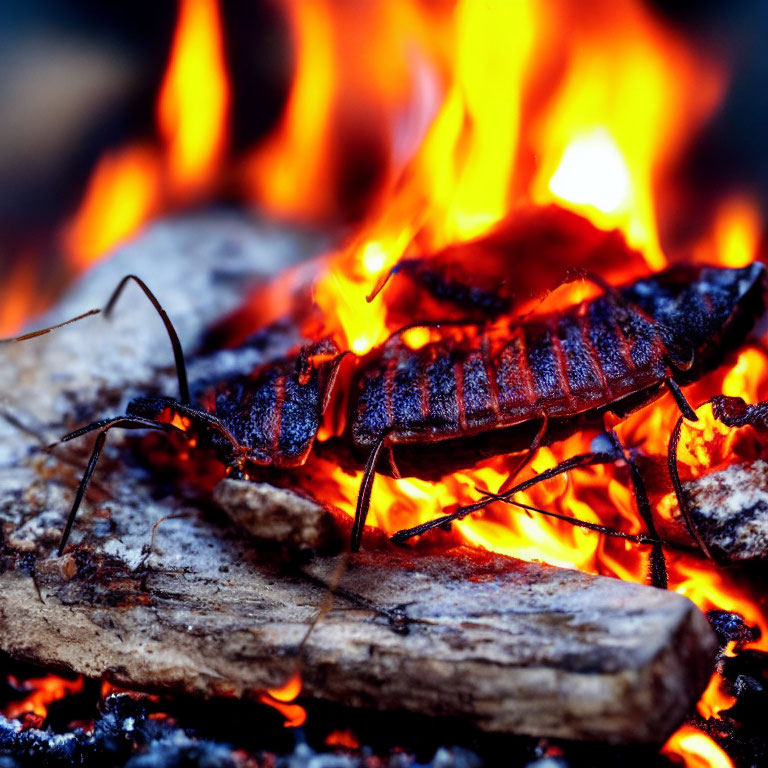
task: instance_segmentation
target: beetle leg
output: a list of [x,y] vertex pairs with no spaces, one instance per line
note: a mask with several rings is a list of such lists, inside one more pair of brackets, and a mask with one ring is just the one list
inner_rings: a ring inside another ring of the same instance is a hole
[[141,289],[159,315],[166,329],[173,351],[181,402],[188,405],[191,400],[187,374],[182,347],[176,331],[169,317],[158,300],[146,284],[137,275],[129,274],[122,279],[111,296],[104,310],[105,317],[109,317],[126,284],[130,281],[134,281]]
[[549,419],[546,414],[542,414],[542,423],[529,447],[526,452],[517,464],[499,489],[497,493],[502,494],[506,492],[511,486],[515,479],[532,458],[540,445],[543,439],[549,424]]
[[678,448],[683,420],[682,415],[677,421],[671,435],[668,447],[668,470],[677,500],[680,512],[689,534],[698,545],[707,558],[714,561],[714,558],[706,543],[695,525],[682,488],[677,465]]
[[132,429],[149,428],[166,430],[173,429],[172,425],[156,422],[138,417],[120,416],[99,421],[81,428],[63,437],[60,442],[65,442],[95,430],[100,430],[95,442],[87,467],[82,477],[58,547],[58,556],[62,554],[72,529],[78,511],[86,492],[97,463],[106,440],[107,431],[116,427]]
[[401,543],[412,537],[426,533],[432,529],[444,526],[454,521],[462,519],[471,514],[480,510],[497,501],[509,501],[517,493],[525,490],[541,482],[574,469],[615,462],[617,457],[614,453],[600,452],[584,453],[566,460],[551,469],[546,470],[500,494],[490,494],[486,493],[484,498],[470,505],[461,507],[449,514],[444,515],[415,527],[396,532],[390,539],[396,543]]
[[[689,534],[708,558],[714,562],[716,559],[700,534],[691,514],[681,482],[678,469],[678,450],[683,420],[688,418],[685,413],[676,422],[671,434],[668,449],[668,470],[682,517]],[[726,426],[734,428],[750,425],[765,429],[764,404],[749,406],[740,398],[733,398],[720,395],[709,399],[705,404],[712,404],[713,416]]]
[[359,550],[366,521],[370,506],[370,501],[373,483],[379,458],[383,449],[389,442],[389,433],[385,433],[378,441],[371,452],[366,463],[357,500],[355,517],[352,529],[350,549],[353,553]]
[[649,563],[650,569],[651,585],[665,590],[668,585],[667,569],[664,554],[654,522],[650,503],[641,473],[633,456],[624,447],[615,433],[611,430],[608,434],[628,467],[635,500],[640,515],[644,522],[650,537],[657,540],[652,545]]
[[[625,450],[613,432],[602,433],[593,444],[600,449],[573,457],[505,491],[494,494],[485,493],[485,498],[471,505],[461,507],[456,511],[410,529],[400,530],[390,538],[394,543],[401,543],[414,536],[423,534],[433,529],[461,519],[497,501],[502,501],[526,509],[561,518],[575,525],[582,525],[582,521],[537,509],[513,500],[514,495],[544,481],[574,469],[612,463],[620,459],[625,461],[629,469],[636,502],[641,516],[648,530],[648,536],[642,537],[642,543],[651,544],[651,581],[654,586],[666,588],[667,582],[666,568],[662,547],[663,543],[659,538],[652,518],[650,504],[642,477],[634,460]],[[626,534],[599,526],[602,533],[627,538]]]
[[[123,278],[113,292],[103,311],[105,317],[109,317],[126,284],[130,281],[136,282],[149,300],[161,318],[168,334],[172,347],[179,386],[181,402],[187,404],[191,402],[188,380],[182,347],[176,331],[169,317],[158,300],[146,284],[138,276],[130,274]],[[0,340],[0,344],[24,341],[38,337],[90,316],[101,313],[101,309],[92,309],[87,312],[54,325],[24,334],[20,336]]]
[[690,421],[697,421],[698,417],[679,386],[672,378],[667,378],[665,382],[671,392],[682,415],[686,419]]

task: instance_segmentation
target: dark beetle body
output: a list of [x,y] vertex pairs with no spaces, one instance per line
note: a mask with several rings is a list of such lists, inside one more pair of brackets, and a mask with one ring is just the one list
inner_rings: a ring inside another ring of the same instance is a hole
[[[331,445],[338,453],[339,445],[360,464],[384,436],[391,445],[397,471],[427,478],[473,464],[486,457],[527,449],[543,420],[548,420],[546,442],[562,439],[610,411],[622,417],[659,397],[668,378],[684,386],[718,365],[727,353],[738,347],[765,309],[766,277],[764,265],[756,263],[741,269],[689,266],[674,267],[555,313],[508,325],[502,332],[476,330],[462,341],[451,337],[413,351],[397,335],[359,361],[352,377],[347,431]],[[200,400],[202,408],[231,433],[227,441],[214,431],[211,436],[225,462],[242,469],[249,463],[286,469],[304,464],[311,450],[333,387],[339,362],[336,349],[328,340],[209,389]],[[153,419],[174,401],[143,397],[130,405],[129,413]],[[386,472],[394,470],[382,459],[377,469]]]
[[[738,348],[765,310],[768,282],[764,265],[757,263],[738,269],[680,265],[616,289],[605,285],[603,294],[559,312],[483,329],[473,326],[465,336],[445,338],[414,351],[397,334],[361,360],[348,356],[351,366],[347,427],[340,436],[322,445],[365,465],[352,532],[351,549],[359,548],[376,470],[429,478],[472,465],[487,457],[516,451],[564,438],[611,411],[621,417],[655,400],[669,384],[685,416],[696,418],[678,386],[692,383]],[[204,389],[196,405],[191,404],[182,352],[175,330],[149,289],[135,275],[124,278],[107,306],[108,312],[128,279],[137,280],[166,323],[177,363],[181,399],[146,397],[133,400],[124,415],[86,425],[62,439],[69,440],[92,431],[99,432],[58,549],[64,547],[109,430],[114,427],[172,429],[180,426],[177,417],[189,420],[183,427],[209,440],[232,475],[248,475],[250,466],[288,468],[304,465],[314,445],[344,354],[329,339],[304,347],[298,352]],[[646,496],[638,490],[641,479],[633,475],[636,497],[650,534],[656,537]],[[667,584],[662,555],[656,540],[652,568],[654,585]]]
[[399,472],[431,475],[470,464],[488,456],[527,448],[542,421],[547,418],[549,441],[562,438],[608,410],[624,416],[658,398],[668,377],[680,384],[688,384],[719,364],[726,353],[737,347],[764,311],[765,268],[757,263],[741,269],[702,267],[675,267],[556,313],[512,325],[504,338],[480,332],[463,343],[450,338],[413,351],[396,338],[367,359],[355,378],[350,406],[351,437],[356,449],[369,450],[386,433]]

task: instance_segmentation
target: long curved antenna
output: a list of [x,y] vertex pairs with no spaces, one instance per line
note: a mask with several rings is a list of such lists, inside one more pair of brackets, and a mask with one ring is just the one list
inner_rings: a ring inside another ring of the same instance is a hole
[[31,339],[44,335],[52,331],[94,315],[101,313],[101,309],[92,309],[77,316],[51,326],[34,331],[15,337],[0,339],[0,344],[6,344],[25,341]]
[[93,423],[65,436],[60,442],[65,442],[97,429],[101,430],[97,437],[86,469],[82,477],[58,547],[58,556],[62,554],[66,545],[79,509],[86,492],[106,440],[107,431],[116,427],[137,429],[142,428],[151,428],[164,430],[173,429],[172,425],[161,423],[138,417],[119,416]]
[[162,320],[168,334],[173,351],[180,393],[180,402],[188,405],[191,401],[187,373],[181,344],[174,326],[159,301],[142,279],[135,275],[129,274],[124,277],[115,289],[104,310],[105,316],[109,317],[126,284],[130,281],[134,281],[141,289],[152,304]]

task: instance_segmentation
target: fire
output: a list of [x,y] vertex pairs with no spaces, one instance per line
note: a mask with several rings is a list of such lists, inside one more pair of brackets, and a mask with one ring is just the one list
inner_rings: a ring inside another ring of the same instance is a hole
[[0,336],[8,336],[16,334],[22,327],[25,319],[39,309],[36,305],[35,297],[36,277],[35,272],[29,261],[21,258],[6,279],[6,287],[0,303]]
[[[412,0],[362,4],[317,0],[282,0],[295,45],[295,74],[283,115],[272,134],[243,160],[239,170],[246,197],[276,216],[315,222],[344,217],[349,199],[361,198],[365,214],[348,242],[324,258],[325,271],[312,287],[322,333],[333,336],[340,348],[362,356],[401,329],[385,290],[369,302],[373,290],[403,257],[430,257],[440,250],[500,231],[521,210],[555,204],[584,216],[601,232],[616,230],[653,271],[669,263],[661,243],[658,198],[672,164],[695,131],[717,106],[727,81],[723,70],[700,58],[638,0],[596,0],[585,14],[584,3],[493,0],[426,3]],[[75,267],[90,263],[157,213],[190,201],[214,187],[226,160],[229,98],[218,4],[212,0],[181,0],[171,59],[158,97],[158,146],[129,146],[102,159],[63,241]],[[637,581],[647,580],[648,548],[498,503],[455,524],[445,537],[516,557]],[[477,501],[480,489],[495,492],[505,483],[516,460],[501,456],[435,482],[377,476],[369,523],[389,533],[426,522],[452,508]],[[625,467],[595,467],[561,475],[518,496],[524,504],[632,534],[643,532]],[[703,608],[737,612],[763,633],[750,647],[768,650],[768,624],[759,600],[732,575],[695,556],[668,553],[670,586]],[[710,231],[693,249],[694,259],[728,266],[745,265],[756,257],[763,232],[757,204],[749,198],[735,195],[720,202]],[[686,391],[695,406],[722,392],[754,402],[768,397],[768,356],[758,348],[746,347],[735,360]],[[663,459],[678,411],[670,396],[614,426],[623,443],[649,457]],[[702,408],[700,424],[684,427],[680,464],[692,476],[713,470],[736,438]],[[295,477],[320,497],[353,516],[362,473],[348,471],[315,456]],[[688,766],[731,764],[717,745],[701,732],[685,726],[668,742],[667,751],[683,757]],[[536,452],[521,479],[589,449],[589,435],[578,435]],[[282,711],[290,725],[301,725],[306,713],[292,702],[302,689],[298,674],[284,686],[261,694],[260,700]],[[733,702],[714,677],[699,706],[703,716],[716,717]],[[513,249],[506,265],[513,281],[538,268],[536,253],[521,258]],[[403,332],[404,343],[417,350],[434,338],[435,329],[416,326]],[[405,308],[412,322],[423,322],[427,299],[419,297]],[[554,285],[576,263],[547,264]],[[666,488],[655,510],[663,518],[676,501]],[[633,266],[618,262],[612,279],[631,279]],[[558,305],[576,299],[580,286],[557,292]],[[340,433],[340,426],[324,424],[322,439]],[[317,318],[302,331],[317,337]]]
[[80,677],[74,680],[67,680],[54,675],[49,675],[45,677],[27,680],[22,686],[31,691],[29,695],[21,701],[11,703],[5,708],[4,713],[6,717],[13,719],[25,713],[32,713],[42,718],[46,717],[51,703],[82,690],[84,680]]
[[718,72],[695,59],[689,49],[651,16],[642,4],[601,2],[587,14],[564,16],[569,27],[567,74],[537,128],[536,147],[542,161],[532,187],[535,202],[546,203],[553,199],[587,216],[600,228],[621,228],[631,246],[642,249],[651,269],[661,269],[666,262],[659,243],[655,206],[654,182],[688,136],[715,107],[722,92],[723,79]]
[[246,193],[274,216],[317,221],[338,215],[350,185],[353,193],[366,183],[360,168],[375,175],[377,165],[391,169],[401,166],[421,140],[439,102],[440,83],[449,51],[444,43],[450,18],[450,3],[425,4],[414,0],[396,0],[390,3],[339,3],[332,0],[282,0],[281,4],[293,35],[295,74],[283,117],[273,134],[246,159],[243,175]]
[[282,685],[259,694],[259,701],[279,711],[286,718],[284,727],[300,727],[306,720],[306,711],[299,705],[290,703],[300,694],[302,686],[300,674],[296,672]]
[[691,726],[686,725],[677,731],[668,741],[662,751],[666,754],[681,757],[686,768],[733,768],[733,763],[724,751],[711,738],[701,731]]
[[[599,12],[576,13],[572,4],[562,1],[553,5],[528,2],[458,3],[449,19],[450,56],[412,32],[416,24],[401,28],[401,38],[422,43],[425,58],[431,50],[434,71],[442,74],[442,101],[417,151],[403,168],[390,162],[385,186],[353,242],[332,256],[327,276],[316,285],[315,298],[325,317],[327,330],[358,355],[383,342],[393,330],[381,297],[367,306],[362,300],[403,255],[425,253],[487,233],[519,205],[557,203],[585,215],[600,229],[620,228],[630,245],[640,249],[650,269],[659,269],[667,262],[660,248],[653,189],[680,147],[717,104],[725,81],[719,70],[696,58],[684,44],[651,16],[642,3],[599,3]],[[292,19],[300,42],[313,31],[307,46],[300,48],[297,75],[281,127],[259,151],[259,174],[291,197],[267,200],[269,210],[309,215],[328,189],[329,168],[317,169],[334,155],[335,147],[317,114],[329,115],[345,87],[332,37],[346,28],[344,13],[321,2],[305,13],[301,3],[292,5]],[[349,49],[343,60],[365,68],[367,60]],[[309,95],[326,105],[310,119]],[[392,7],[414,10],[403,0]],[[432,19],[434,31],[445,31]],[[374,85],[370,88],[389,105]]]
[[717,673],[712,675],[711,680],[697,705],[698,713],[706,719],[715,718],[720,719],[720,712],[730,708],[736,703],[737,699],[733,696],[723,689],[723,678]]
[[757,202],[745,196],[727,198],[717,210],[714,225],[714,244],[721,261],[725,265],[735,267],[745,266],[756,258],[762,233],[762,220]]
[[[320,214],[327,204],[323,190],[327,190],[332,176],[328,152],[324,151],[330,143],[328,132],[329,111],[333,90],[334,66],[331,42],[332,30],[327,8],[323,2],[294,2],[286,6],[293,29],[298,58],[293,86],[283,120],[276,138],[259,148],[250,172],[253,194],[275,215],[311,213]],[[296,199],[300,201],[301,208],[295,203]]]
[[218,169],[225,147],[229,92],[217,0],[182,0],[169,65],[160,91],[157,109],[159,130],[166,146],[169,181],[177,195],[188,196],[198,191],[214,178],[214,172]]
[[74,219],[64,233],[64,246],[76,266],[84,267],[96,260],[109,250],[132,235],[158,208],[159,183],[158,158],[154,150],[149,147],[137,145],[107,155],[101,159],[89,182],[86,192]]
[[343,730],[341,731],[333,731],[326,737],[325,742],[328,746],[342,747],[346,749],[357,749],[359,746],[359,741],[351,730]]
[[101,258],[114,247],[132,236],[151,218],[181,203],[188,202],[206,190],[216,179],[226,146],[229,93],[224,59],[221,27],[216,0],[180,0],[177,26],[168,67],[159,94],[157,108],[158,132],[163,141],[156,144],[134,144],[106,154],[99,162],[89,182],[82,201],[72,220],[62,232],[62,246],[72,266],[79,271]]

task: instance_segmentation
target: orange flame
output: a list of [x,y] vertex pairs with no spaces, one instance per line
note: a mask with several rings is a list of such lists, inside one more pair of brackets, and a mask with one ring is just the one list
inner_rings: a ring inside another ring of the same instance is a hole
[[83,680],[80,676],[74,680],[67,680],[53,675],[49,675],[44,678],[32,679],[25,681],[24,686],[32,689],[30,695],[20,702],[11,702],[5,709],[5,716],[12,719],[16,718],[25,713],[32,713],[41,717],[46,718],[50,704],[67,696],[81,691],[83,687]]
[[287,6],[294,34],[298,58],[293,86],[281,125],[273,139],[258,149],[249,174],[254,196],[271,212],[277,215],[321,215],[327,211],[328,203],[324,196],[329,188],[332,175],[328,121],[335,75],[331,43],[332,27],[326,3],[300,0]]
[[714,240],[720,262],[725,266],[741,267],[750,263],[756,258],[762,233],[762,222],[759,208],[755,200],[740,196],[726,199],[717,210],[714,228]]
[[676,37],[655,20],[641,3],[605,3],[575,19],[568,18],[570,34],[567,74],[552,103],[539,123],[535,142],[541,165],[533,184],[533,199],[540,204],[555,200],[589,217],[599,228],[621,228],[631,246],[642,249],[652,270],[666,265],[659,242],[655,208],[654,181],[664,165],[678,153],[681,143],[717,105],[724,81],[717,72],[703,65]]
[[673,755],[681,757],[686,768],[733,768],[733,763],[724,751],[706,734],[690,725],[684,725],[670,737],[662,750],[663,754]]
[[[641,2],[599,3],[600,13],[578,13],[573,3],[496,2],[459,2],[452,17],[450,55],[432,57],[438,72],[448,67],[445,95],[419,149],[401,172],[390,165],[390,181],[352,244],[333,256],[327,275],[316,287],[315,298],[324,315],[328,332],[359,355],[382,343],[394,329],[387,322],[385,301],[364,302],[372,287],[405,253],[429,252],[486,233],[520,203],[555,201],[584,214],[600,229],[620,228],[630,245],[640,249],[651,269],[663,266],[654,201],[654,185],[687,137],[716,106],[725,80],[714,68],[696,59],[681,41],[652,18]],[[277,179],[287,194],[296,211],[315,196],[305,190],[312,178],[315,188],[326,189],[312,169],[332,156],[333,146],[304,112],[301,117],[292,97],[284,124],[296,127],[273,135],[267,153],[280,167],[261,165],[266,178]],[[323,103],[332,103],[340,84],[332,69],[320,66]],[[316,96],[308,62],[300,65],[293,96],[304,88]],[[314,131],[305,144],[313,159],[291,169],[290,162],[299,157],[300,131]],[[344,23],[323,6],[323,40]],[[302,24],[309,24],[313,15],[297,13]],[[345,62],[359,64],[352,50]]]
[[83,199],[73,221],[64,233],[64,246],[76,267],[83,268],[129,237],[156,211],[158,206],[160,181],[157,155],[151,148],[141,145],[135,145],[103,156],[90,180]]
[[399,0],[389,3],[339,3],[332,0],[285,0],[281,1],[293,34],[296,60],[294,80],[281,121],[271,136],[245,161],[244,176],[249,195],[275,216],[314,220],[326,218],[338,212],[345,195],[344,184],[355,186],[359,168],[352,168],[347,182],[344,172],[343,159],[354,154],[354,165],[369,166],[374,174],[377,155],[384,167],[398,164],[418,144],[438,102],[439,76],[446,55],[444,26],[450,21],[449,4],[439,2],[428,6],[415,0]]
[[300,727],[306,720],[306,711],[300,705],[290,704],[300,693],[302,688],[301,675],[297,672],[281,686],[271,689],[259,694],[258,698],[260,702],[272,707],[281,713],[286,718],[284,727]]
[[736,697],[730,694],[723,688],[724,682],[722,677],[718,673],[714,673],[711,680],[697,705],[697,709],[700,715],[706,719],[715,718],[720,719],[720,712],[730,708],[737,702]]
[[[585,14],[583,3],[493,0],[425,3],[412,0],[359,4],[317,0],[283,1],[296,45],[296,74],[282,119],[273,134],[243,164],[247,193],[274,215],[316,220],[331,217],[343,208],[348,158],[369,160],[364,170],[380,178],[365,219],[351,242],[326,258],[328,268],[313,288],[323,327],[342,347],[362,356],[398,329],[385,295],[366,301],[372,289],[403,256],[422,256],[490,233],[521,207],[554,203],[582,214],[600,230],[618,229],[629,244],[640,251],[649,270],[668,263],[660,245],[657,194],[672,163],[693,132],[717,105],[725,82],[723,72],[702,60],[654,18],[640,0],[596,0]],[[120,192],[119,179],[136,172],[136,157],[119,174],[113,157],[112,181],[99,181],[101,166],[69,234],[70,249],[79,265],[91,260],[174,200],[185,200],[211,181],[225,149],[228,98],[216,4],[210,0],[184,0],[157,112],[168,158],[150,150],[132,191]],[[497,504],[445,533],[461,542],[518,557],[638,581],[646,580],[648,548]],[[370,521],[389,533],[427,521],[456,505],[476,501],[479,487],[495,491],[506,481],[514,461],[502,456],[435,482],[377,476]],[[625,470],[594,466],[531,488],[519,498],[530,505],[631,533],[642,531]],[[737,611],[764,633],[754,648],[768,648],[768,624],[759,600],[733,576],[689,555],[669,554],[670,585],[705,609]],[[696,259],[732,266],[748,263],[757,253],[763,225],[751,199],[733,196],[719,205],[712,228],[695,252]],[[722,392],[755,402],[768,397],[768,360],[761,350],[746,348],[736,361],[689,388],[694,405]],[[623,442],[662,460],[679,411],[669,397],[615,426]],[[693,475],[711,471],[735,438],[703,408],[701,424],[685,426],[679,462]],[[315,456],[297,474],[300,483],[353,516],[362,472],[347,473]],[[673,736],[666,748],[693,766],[731,765],[718,746],[701,732],[686,727]],[[525,472],[539,472],[589,448],[588,435],[579,435],[537,452]],[[283,712],[291,725],[303,723],[304,709],[291,703],[302,687],[298,676],[258,698]],[[715,676],[700,703],[700,713],[713,718],[732,703]],[[405,343],[416,349],[434,338],[428,328],[413,328],[403,335]],[[512,250],[508,256],[511,279],[536,265]],[[676,503],[666,487],[657,506],[661,518]],[[422,305],[412,304],[413,320],[421,322]],[[323,426],[323,438],[335,433],[333,426]],[[563,274],[577,264],[556,264]]]
[[212,180],[222,158],[225,147],[229,92],[224,55],[222,30],[216,0],[180,0],[179,15],[168,68],[160,91],[157,112],[158,126],[166,145],[169,180],[176,195],[191,196]]
[[38,310],[35,291],[37,282],[33,261],[21,258],[5,278],[0,307],[0,336],[10,336],[16,334],[23,326],[25,319]]
[[222,159],[226,144],[229,93],[224,60],[221,25],[216,0],[180,0],[178,20],[170,59],[160,92],[157,107],[158,128],[165,146],[133,145],[109,153],[100,160],[89,182],[83,199],[73,219],[63,232],[62,243],[72,265],[80,271],[138,231],[150,218],[180,202],[187,202],[201,193],[213,182]]
[[357,749],[359,746],[359,741],[351,730],[344,730],[340,731],[333,731],[326,737],[325,741],[326,745],[331,746],[342,747],[348,749]]

